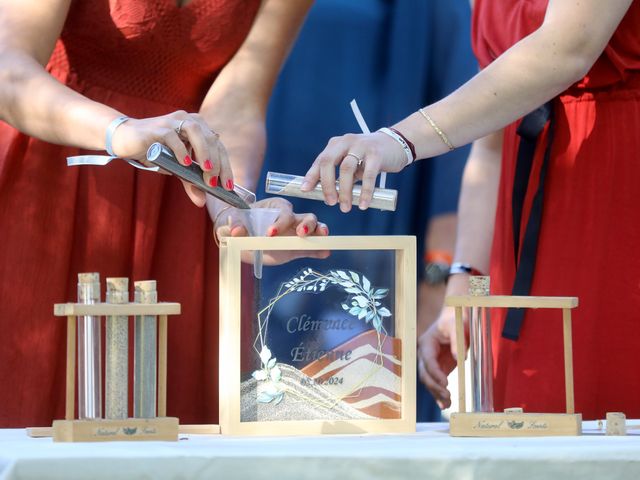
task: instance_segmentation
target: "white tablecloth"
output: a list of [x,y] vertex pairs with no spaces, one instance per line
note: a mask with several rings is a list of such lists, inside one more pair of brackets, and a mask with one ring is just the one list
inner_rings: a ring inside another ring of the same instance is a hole
[[272,480],[321,478],[325,480],[379,479],[487,479],[496,480],[545,479],[640,479],[640,434],[621,437],[605,437],[593,422],[585,422],[585,434],[580,437],[561,437],[506,439],[451,438],[447,435],[447,424],[419,424],[417,434],[396,435],[297,437],[240,437],[185,435],[177,442],[131,442],[55,444],[49,438],[31,439],[22,429],[0,430],[0,479],[86,479],[142,478],[151,479],[178,478],[268,479]]

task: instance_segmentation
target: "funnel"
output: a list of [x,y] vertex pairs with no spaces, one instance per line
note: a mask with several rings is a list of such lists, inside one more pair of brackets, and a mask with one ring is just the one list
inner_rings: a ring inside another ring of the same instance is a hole
[[[266,236],[267,230],[276,220],[280,214],[280,209],[268,208],[253,208],[247,209],[237,210],[243,224],[247,230],[250,236]],[[262,251],[256,250],[254,253],[254,275],[257,279],[261,279],[262,275]]]

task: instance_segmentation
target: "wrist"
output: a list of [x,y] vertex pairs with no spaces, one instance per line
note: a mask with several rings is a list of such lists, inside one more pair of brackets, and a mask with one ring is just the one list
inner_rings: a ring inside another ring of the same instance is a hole
[[435,285],[443,285],[445,284],[450,273],[450,268],[452,261],[452,255],[449,251],[436,249],[426,251],[423,258],[424,262],[424,280],[426,284],[434,286]]
[[416,160],[416,153],[414,144],[403,135],[400,131],[395,128],[389,128],[384,127],[377,131],[383,133],[393,139],[402,149],[404,153],[406,161],[405,167],[412,163],[412,162]]
[[131,119],[127,116],[121,115],[112,120],[108,125],[105,132],[105,149],[108,154],[113,157],[119,156],[114,152],[113,145],[113,138],[117,129],[124,123]]
[[483,276],[484,274],[479,270],[467,263],[459,262],[455,262],[451,264],[449,273],[449,277],[456,275],[477,276]]

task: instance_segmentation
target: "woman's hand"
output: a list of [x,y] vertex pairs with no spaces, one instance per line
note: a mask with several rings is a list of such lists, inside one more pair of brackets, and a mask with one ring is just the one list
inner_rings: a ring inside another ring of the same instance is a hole
[[[453,307],[444,307],[438,320],[433,324],[418,338],[418,373],[420,379],[432,394],[441,409],[448,408],[451,404],[451,394],[447,388],[448,382],[447,378],[457,365],[457,356],[455,316]],[[459,353],[465,356],[465,351]]]
[[[329,234],[328,228],[324,223],[318,222],[317,218],[313,213],[297,214],[293,212],[291,203],[284,199],[275,197],[259,201],[254,204],[253,208],[278,209],[280,213],[272,224],[268,226],[265,232],[256,232],[257,235],[276,236],[297,236],[301,237],[314,236],[325,236]],[[249,235],[243,211],[233,208],[225,208],[217,213],[214,219],[214,226],[217,237],[240,237]],[[325,258],[330,255],[328,251],[313,250],[305,251],[264,251],[264,264],[273,265],[284,263],[300,257]],[[244,260],[248,262],[252,261],[252,256],[248,255]]]
[[[457,352],[457,340],[455,320],[455,309],[451,307],[443,307],[438,318],[418,339],[418,373],[420,379],[433,395],[440,408],[448,408],[451,404],[451,394],[447,388],[448,384],[447,377],[457,365],[457,355],[466,355],[466,348],[464,352]],[[454,295],[465,295],[468,291],[468,274],[457,274],[450,277],[447,287],[447,296]],[[468,345],[468,320],[465,309],[463,309],[463,322],[465,326],[465,345]]]
[[[317,182],[321,182],[326,204],[333,206],[339,200],[341,212],[349,212],[352,206],[352,188],[355,181],[362,179],[362,191],[358,207],[362,210],[366,209],[371,202],[377,175],[381,172],[399,172],[407,165],[407,159],[403,149],[400,144],[386,134],[379,132],[367,134],[349,134],[331,139],[325,148],[318,156],[306,174],[301,190],[310,191],[316,186]],[[339,165],[338,192],[336,188],[336,169]]]
[[[182,111],[177,111],[163,116],[143,119],[130,119],[115,130],[113,137],[113,151],[120,157],[142,160],[146,159],[146,151],[152,143],[159,142],[171,149],[181,164],[188,167],[195,160],[201,167],[205,183],[214,186],[220,185],[229,190],[233,190],[233,176],[225,146],[220,142],[218,134],[212,131],[204,120],[199,114]],[[184,188],[187,194],[196,205],[202,207],[205,203],[205,194],[194,186],[183,181]]]

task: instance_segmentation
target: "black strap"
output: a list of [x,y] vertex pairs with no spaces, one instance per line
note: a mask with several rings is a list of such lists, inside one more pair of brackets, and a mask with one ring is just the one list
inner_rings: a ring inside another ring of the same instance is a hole
[[[512,295],[529,295],[535,268],[537,247],[543,208],[544,186],[553,140],[555,125],[552,102],[551,101],[524,117],[517,131],[521,137],[514,179],[512,204],[513,216],[514,251],[517,268]],[[523,207],[532,167],[537,141],[548,120],[550,123],[542,166],[541,165],[539,184],[533,200],[530,214],[528,219],[522,244],[522,250],[518,261],[520,229]],[[502,333],[502,337],[513,340],[518,340],[526,310],[512,308],[508,310]]]

